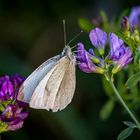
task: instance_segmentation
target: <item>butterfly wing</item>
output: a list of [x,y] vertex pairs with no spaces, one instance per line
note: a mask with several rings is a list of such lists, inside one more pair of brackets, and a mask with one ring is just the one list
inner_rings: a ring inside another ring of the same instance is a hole
[[28,102],[29,104],[32,95],[35,89],[39,83],[43,78],[56,64],[61,57],[61,55],[57,55],[57,56],[51,58],[46,61],[41,65],[32,73],[31,74],[23,83],[19,91],[18,96],[18,100],[25,101],[23,102]]
[[75,65],[72,63],[70,63],[65,72],[65,74],[62,81],[60,86],[59,89],[58,93],[57,93],[53,108],[52,109],[53,112],[57,112],[56,111],[64,109],[71,101],[73,97],[75,89],[76,84],[75,69]]
[[33,94],[30,102],[30,106],[34,108],[46,108],[44,107],[48,106],[48,110],[51,105],[49,104],[53,104],[55,97],[59,88],[59,86],[63,78],[67,65],[67,64],[69,61],[65,56],[61,58],[58,62],[46,75],[40,82],[36,88]]

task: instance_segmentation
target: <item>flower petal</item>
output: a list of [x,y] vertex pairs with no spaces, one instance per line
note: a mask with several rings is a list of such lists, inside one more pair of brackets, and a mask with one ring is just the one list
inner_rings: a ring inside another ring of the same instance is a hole
[[29,113],[28,115],[28,112],[24,112],[17,114],[16,118],[17,117],[18,117],[22,119],[22,120],[28,117]]
[[16,109],[14,105],[8,105],[4,111],[1,115],[1,119],[6,122],[7,121],[11,121],[13,119],[13,115],[14,115]]
[[5,96],[3,92],[4,91],[0,91],[0,100],[5,100],[4,96],[5,98]]
[[133,7],[130,14],[129,19],[130,24],[132,27],[140,25],[140,6],[136,6],[138,7]]
[[6,129],[14,131],[19,129],[22,128],[23,124],[24,123],[22,119],[16,118],[18,119],[16,119],[9,123],[8,128]]
[[89,37],[92,44],[94,46],[97,48],[104,48],[106,44],[107,40],[107,34],[99,28],[94,28],[96,29],[91,30],[89,34]]
[[[110,49],[109,58],[112,59],[118,57],[118,54],[120,52],[120,49],[124,43],[119,37],[118,39],[118,36],[113,33],[109,33]],[[118,50],[119,52],[117,53]],[[115,54],[116,51],[116,55]]]
[[11,96],[14,96],[14,89],[12,83],[8,80],[7,80],[3,83],[2,88],[2,90],[4,93],[7,99],[10,99]]
[[85,51],[84,46],[82,43],[78,43],[77,46],[77,55],[78,61],[82,62],[81,61],[83,62],[86,61],[85,55]]
[[133,57],[132,59],[132,53],[129,47],[128,47],[126,48],[125,49],[125,54],[119,59],[118,63],[118,67],[121,68],[125,66],[132,61]]
[[77,46],[77,52],[78,50],[77,55],[77,59],[79,63],[80,64],[78,64],[80,69],[84,72],[89,73],[94,72],[96,69],[96,65],[94,65],[93,61],[92,63],[90,56],[91,58],[91,54],[84,49],[84,45],[82,43],[78,43]]

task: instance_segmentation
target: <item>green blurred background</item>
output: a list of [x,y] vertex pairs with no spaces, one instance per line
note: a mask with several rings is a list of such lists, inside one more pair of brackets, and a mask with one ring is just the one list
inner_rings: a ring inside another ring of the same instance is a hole
[[[22,76],[26,77],[38,66],[47,59],[61,52],[64,46],[63,35],[63,29],[62,20],[65,19],[66,23],[67,40],[70,40],[81,30],[78,25],[78,19],[82,17],[88,18],[91,20],[97,16],[100,10],[105,10],[110,19],[117,17],[124,9],[140,4],[139,0],[132,0],[134,1],[126,0],[87,0],[83,1],[79,0],[57,0],[59,1],[51,0],[0,0],[0,75],[20,73]],[[2,140],[52,140],[115,140],[120,131],[126,127],[122,123],[123,120],[129,120],[128,116],[123,114],[122,109],[118,103],[108,119],[104,121],[100,119],[99,114],[102,107],[108,98],[105,94],[102,85],[102,80],[100,75],[92,74],[85,74],[77,69],[77,85],[73,101],[67,108],[60,112],[54,113],[43,110],[39,110],[31,109],[29,117],[26,120],[22,129],[15,132],[9,132],[2,134]],[[86,44],[89,41],[87,33],[83,33],[80,37],[73,42],[74,45],[77,41],[82,41]],[[139,140],[140,135],[136,129],[133,135],[128,138],[130,140]]]

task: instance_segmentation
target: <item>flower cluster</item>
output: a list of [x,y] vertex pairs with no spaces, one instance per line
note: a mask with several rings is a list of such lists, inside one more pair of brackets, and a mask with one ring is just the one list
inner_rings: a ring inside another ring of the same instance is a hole
[[134,43],[136,47],[137,45],[136,49],[137,47],[139,51],[140,47],[140,37],[138,28],[140,25],[140,7],[134,7],[134,9],[133,7],[129,17],[124,16],[123,18],[122,16],[121,28],[122,26],[122,31],[125,36],[127,39],[128,40],[130,41],[131,40],[133,41],[133,45]]
[[[88,51],[87,52],[84,48],[84,46],[82,43],[78,43],[77,46],[77,59],[79,67],[83,72],[90,73],[99,73],[103,74],[108,66],[112,66],[113,65],[112,71],[112,75],[116,73],[131,62],[133,58],[132,57],[132,53],[129,47],[127,47],[123,41],[115,34],[113,33],[109,33],[108,37],[107,34],[107,33],[98,28],[94,28],[96,29],[91,30],[89,34],[89,37],[92,44],[98,51],[99,56],[97,56],[92,48]],[[109,47],[110,45],[109,54],[105,57],[104,58],[105,51],[107,44],[108,40],[109,42]],[[102,57],[99,57],[100,56]]]
[[17,100],[17,97],[18,91],[21,85],[24,80],[22,77],[16,74],[16,75],[9,77],[11,76],[4,76],[0,78],[0,113],[0,124],[1,124],[0,128],[0,132],[8,131],[11,130],[15,130],[20,129],[23,125],[24,119],[27,118],[28,114],[28,112],[27,111],[23,111],[23,109],[26,105],[26,104],[22,102]]
[[133,7],[129,16],[129,21],[131,26],[139,26],[140,24],[140,6],[136,6],[138,7]]

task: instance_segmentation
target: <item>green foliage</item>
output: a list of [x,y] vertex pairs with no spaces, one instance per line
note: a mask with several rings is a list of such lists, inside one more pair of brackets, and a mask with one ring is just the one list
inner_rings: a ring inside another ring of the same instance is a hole
[[127,80],[126,85],[128,88],[132,88],[132,87],[136,86],[136,85],[140,80],[140,71],[138,72],[135,74],[134,74]]
[[139,50],[135,52],[134,60],[134,64],[137,63],[139,63],[140,57],[140,51]]
[[2,133],[7,131],[7,124],[1,121],[0,122],[0,133]]
[[102,80],[104,90],[107,96],[110,97],[114,95],[114,93],[110,85],[107,80],[103,77]]
[[99,14],[101,18],[103,26],[102,24],[102,28],[105,29],[107,28],[109,23],[108,22],[108,18],[105,11],[101,10]]
[[87,32],[89,32],[92,28],[93,30],[94,26],[88,19],[84,18],[79,18],[78,23],[81,29]]
[[129,121],[124,121],[123,123],[128,126],[134,128],[137,126],[133,123]]
[[138,51],[135,51],[134,60],[134,69],[137,71],[139,71],[140,67],[140,50],[136,50]]
[[111,114],[114,108],[115,103],[113,99],[109,99],[103,106],[101,110],[100,111],[100,118],[103,120],[107,120]]
[[123,140],[130,136],[132,133],[134,128],[133,127],[129,127],[127,128],[122,131],[121,132],[118,136],[117,140]]
[[130,136],[132,133],[135,127],[136,128],[138,127],[133,123],[129,121],[124,121],[123,123],[127,126],[129,126],[127,128],[122,131],[121,132],[118,136],[117,140],[118,139],[119,140],[123,140]]
[[115,32],[115,34],[119,36],[130,48],[133,53],[134,47],[135,49],[135,44],[133,40],[132,39],[128,37],[124,34],[121,32]]

